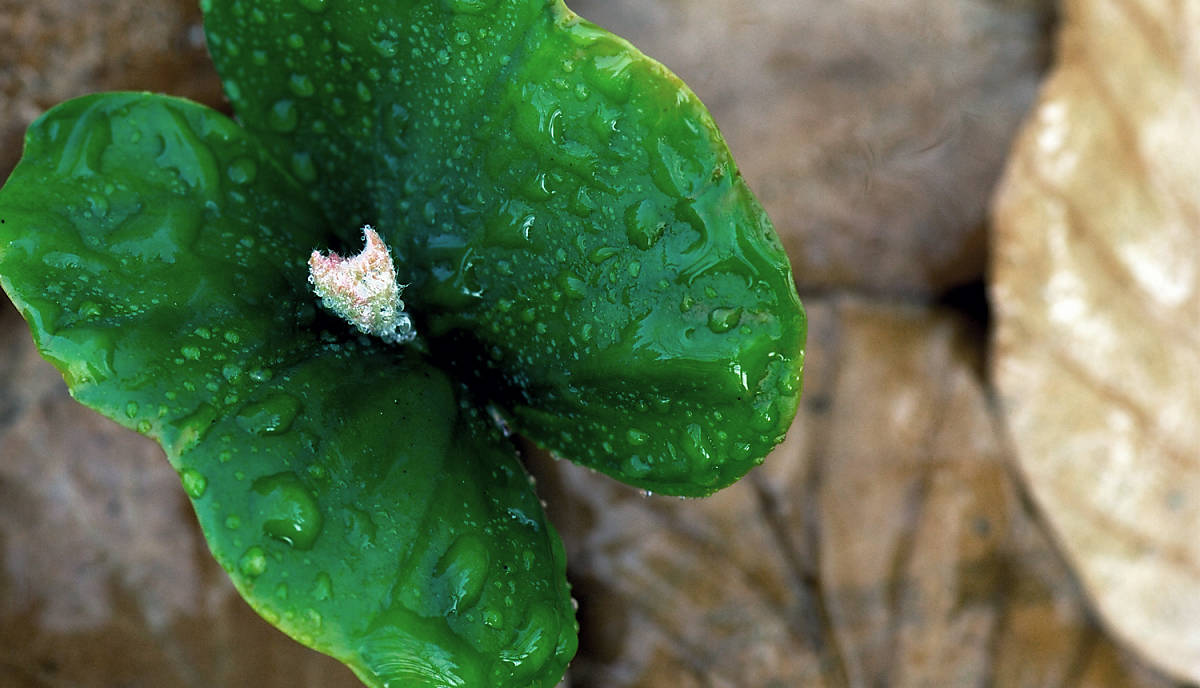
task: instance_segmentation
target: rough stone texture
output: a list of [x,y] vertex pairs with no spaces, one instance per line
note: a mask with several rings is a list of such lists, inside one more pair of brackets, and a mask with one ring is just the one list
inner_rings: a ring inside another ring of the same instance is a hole
[[994,368],[1022,472],[1033,495],[1105,621],[1118,636],[1180,677],[1200,682],[1200,434],[1200,347],[1200,298],[1197,256],[1200,245],[1200,148],[1195,141],[1200,125],[1200,2],[1156,0],[1079,0],[1066,3],[1066,23],[1059,45],[1060,60],[1015,151],[997,199],[992,288],[998,316]]
[[725,0],[578,0],[570,4],[579,14],[616,31],[681,75],[713,111],[749,183],[762,200],[785,241],[801,291],[847,288],[875,293],[934,293],[976,278],[983,271],[987,202],[1017,126],[1033,99],[1048,56],[1045,45],[1055,3],[1047,0],[766,0],[748,3]]

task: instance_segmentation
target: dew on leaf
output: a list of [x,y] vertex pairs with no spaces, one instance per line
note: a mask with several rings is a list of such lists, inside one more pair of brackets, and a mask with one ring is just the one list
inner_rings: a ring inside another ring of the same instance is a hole
[[646,250],[652,247],[664,234],[666,227],[666,223],[661,216],[656,205],[648,199],[643,199],[629,206],[625,212],[626,235],[631,244],[642,250]]
[[301,408],[301,402],[294,397],[285,393],[276,393],[260,401],[249,403],[239,411],[236,417],[237,423],[244,429],[255,434],[264,435],[274,435],[281,434],[289,430]]
[[461,611],[474,606],[481,596],[489,572],[490,556],[486,543],[476,535],[466,534],[456,539],[439,560],[434,570],[434,577],[446,587],[446,593],[450,601],[449,612]]
[[180,473],[181,480],[185,491],[191,498],[198,499],[204,495],[207,489],[208,482],[204,475],[192,468],[185,468]]
[[312,548],[321,532],[323,524],[323,517],[314,497],[295,473],[284,472],[256,479],[251,487],[257,496],[256,509],[264,518],[262,527],[264,534],[288,544],[299,550],[308,550]]
[[464,14],[477,14],[487,9],[493,4],[494,0],[443,0],[446,7],[454,12]]
[[244,575],[250,578],[255,578],[265,573],[267,566],[267,558],[265,553],[261,547],[257,546],[252,546],[244,552],[238,563],[238,569]]
[[301,181],[309,183],[314,182],[317,178],[317,172],[311,156],[308,152],[296,151],[291,158],[291,168],[296,177]]
[[743,312],[741,307],[733,308],[723,307],[713,308],[709,315],[708,322],[708,326],[711,331],[718,334],[724,333],[729,331],[736,327],[740,320]]
[[293,131],[297,126],[299,119],[299,113],[293,101],[289,99],[279,99],[271,108],[267,116],[267,124],[274,130],[281,133],[287,133]]
[[332,600],[333,596],[333,584],[330,575],[326,572],[322,571],[317,574],[313,587],[312,594],[313,599],[320,601]]
[[303,74],[294,73],[290,75],[288,84],[291,91],[294,95],[304,98],[311,97],[315,92],[315,86],[311,78],[307,75]]
[[310,608],[305,610],[303,619],[308,626],[314,629],[319,629],[323,623],[323,617],[317,610]]

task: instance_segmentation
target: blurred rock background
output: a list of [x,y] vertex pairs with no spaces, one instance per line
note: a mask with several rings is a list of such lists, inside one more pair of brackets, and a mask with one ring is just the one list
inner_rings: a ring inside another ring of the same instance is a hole
[[[798,686],[1167,686],[1200,678],[1200,616],[1169,612],[1198,604],[1189,469],[1200,451],[1186,431],[1197,329],[1197,300],[1180,268],[1152,262],[1193,258],[1200,240],[1193,119],[1200,75],[1200,1],[1135,0],[841,0],[576,0],[572,9],[628,38],[681,75],[707,103],[784,239],[811,322],[804,403],[785,444],[740,483],[704,501],[650,497],[530,449],[530,466],[566,543],[582,628],[581,647],[566,683],[573,688],[780,688]],[[71,402],[58,375],[36,355],[23,322],[6,301],[0,304],[0,688],[356,686],[348,670],[291,642],[248,610],[208,555],[177,480],[158,448]],[[102,89],[167,91],[225,109],[192,0],[0,0],[0,180],[12,170],[27,123],[58,100]],[[1056,351],[1076,355],[1087,375],[1058,380]],[[1122,272],[1121,252],[1147,244],[1158,252]],[[1119,381],[1105,378],[1113,360],[1150,361],[1150,370],[1118,366]],[[1110,385],[1152,383],[1114,402]],[[1064,294],[1043,288],[1057,278],[1078,286]],[[1161,225],[1171,240],[1138,242]],[[1131,350],[1121,343],[1130,329],[1142,336]],[[1090,234],[1086,217],[1112,218]],[[1116,293],[1124,311],[1103,315]],[[1119,507],[1104,521],[1105,498]],[[1130,446],[1116,462],[1110,448]],[[1087,344],[1116,341],[1097,353]]]

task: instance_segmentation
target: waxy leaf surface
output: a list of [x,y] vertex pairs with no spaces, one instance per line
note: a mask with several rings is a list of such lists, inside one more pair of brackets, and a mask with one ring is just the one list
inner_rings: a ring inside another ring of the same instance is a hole
[[204,3],[209,45],[239,118],[298,178],[349,247],[362,223],[371,223],[391,245],[417,327],[435,356],[529,437],[555,452],[645,489],[697,496],[730,484],[755,465],[782,436],[798,405],[805,324],[787,261],[770,223],[744,182],[706,109],[681,81],[626,42],[572,14],[560,1],[486,0],[344,3],[333,0],[257,3],[214,0]]
[[545,518],[511,447],[480,412],[460,401],[459,388],[417,351],[358,340],[341,322],[316,310],[306,284],[303,248],[324,243],[323,222],[297,185],[250,136],[222,115],[185,101],[142,94],[110,94],[73,100],[50,111],[31,128],[23,161],[0,193],[0,281],[29,322],[40,350],[61,369],[75,398],[123,424],[159,440],[181,477],[213,552],[246,599],[267,619],[304,643],[345,661],[370,686],[553,686],[574,652],[576,641],[561,544]]

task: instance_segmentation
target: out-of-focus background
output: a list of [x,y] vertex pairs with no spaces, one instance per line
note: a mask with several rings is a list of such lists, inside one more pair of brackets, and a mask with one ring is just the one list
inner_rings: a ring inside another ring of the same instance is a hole
[[[529,464],[566,543],[582,628],[580,651],[564,684],[574,688],[789,688],[795,686],[1175,686],[1200,679],[1200,261],[1200,0],[575,0],[572,9],[626,37],[681,75],[709,106],[784,240],[811,321],[804,403],[786,442],[744,481],[704,501],[650,497],[531,450]],[[176,477],[156,446],[71,402],[58,375],[35,354],[24,322],[0,300],[0,688],[348,687],[358,685],[347,669],[295,644],[252,614],[208,555]],[[169,92],[227,109],[207,57],[194,0],[0,0],[0,180],[17,161],[24,126],[56,101],[98,90],[139,89]]]

